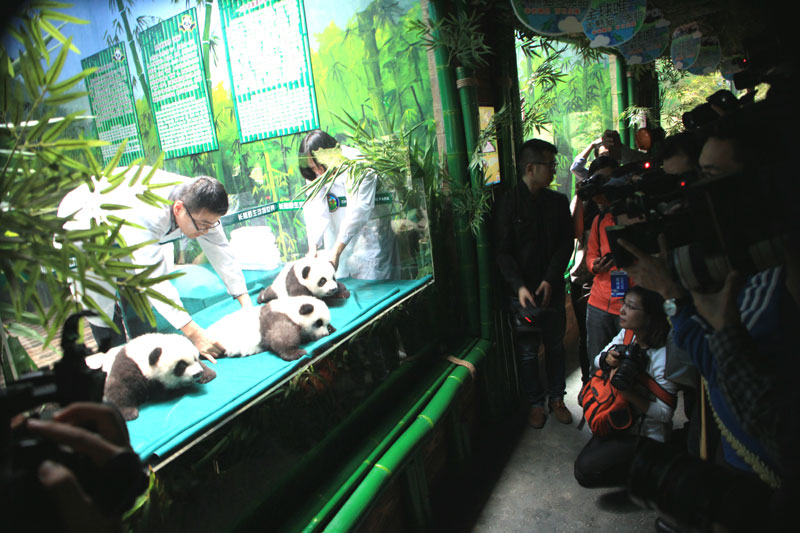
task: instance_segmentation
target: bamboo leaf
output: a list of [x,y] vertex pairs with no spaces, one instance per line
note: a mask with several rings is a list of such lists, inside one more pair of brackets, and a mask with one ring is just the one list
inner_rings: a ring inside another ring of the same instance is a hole
[[[40,12],[41,16],[50,19],[84,25],[89,23],[89,21],[68,15],[64,13],[51,10],[52,9],[43,8]],[[61,7],[67,8],[72,6],[68,4],[63,4]]]
[[64,66],[69,48],[72,41],[72,35],[67,40],[66,44],[62,46],[60,51],[50,68],[45,78],[45,86],[48,87],[58,79]]
[[51,84],[49,88],[50,93],[54,95],[70,89],[79,82],[94,73],[97,69],[97,67],[91,67],[61,82],[55,84]]
[[46,32],[61,43],[71,51],[77,54],[81,54],[80,50],[71,43],[71,39],[66,39],[62,33],[51,23],[46,19],[39,19],[39,23]]
[[83,97],[89,95],[88,91],[83,91],[79,92],[67,93],[62,94],[52,95],[45,99],[44,102],[46,105],[53,106],[62,105]]

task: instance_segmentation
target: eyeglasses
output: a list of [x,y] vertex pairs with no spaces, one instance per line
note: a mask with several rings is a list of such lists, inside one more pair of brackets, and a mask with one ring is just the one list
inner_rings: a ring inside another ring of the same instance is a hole
[[541,161],[537,162],[538,161],[533,161],[532,164],[540,165],[544,165],[549,167],[554,170],[556,169],[557,165],[558,164],[554,161],[550,162]]
[[643,311],[643,308],[637,307],[635,307],[623,301],[622,303],[622,307],[624,307],[630,310],[637,311]]
[[203,232],[208,231],[220,225],[220,220],[218,220],[212,224],[208,224],[204,223],[201,227],[193,217],[191,213],[188,209],[185,209],[197,231]]

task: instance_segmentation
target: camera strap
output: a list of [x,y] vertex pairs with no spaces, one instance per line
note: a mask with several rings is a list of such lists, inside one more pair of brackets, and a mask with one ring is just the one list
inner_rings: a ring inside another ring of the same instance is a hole
[[[677,397],[663,388],[653,377],[646,373],[640,373],[637,379],[643,385],[659,399],[663,401],[667,405],[674,410],[677,406]],[[625,330],[623,342],[626,346],[629,345],[635,341],[635,333],[631,330]]]

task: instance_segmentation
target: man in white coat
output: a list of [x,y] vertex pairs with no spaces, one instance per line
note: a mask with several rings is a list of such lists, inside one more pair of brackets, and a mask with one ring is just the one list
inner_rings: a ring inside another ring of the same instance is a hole
[[[197,240],[212,266],[222,279],[230,295],[244,307],[252,305],[241,269],[230,251],[230,247],[219,221],[228,209],[228,197],[223,185],[212,177],[189,178],[158,169],[149,184],[176,184],[154,190],[160,196],[169,200],[168,204],[155,207],[136,197],[144,191],[143,185],[128,186],[128,180],[109,193],[101,195],[102,181],[92,193],[87,185],[82,185],[66,195],[58,208],[58,217],[74,216],[65,225],[65,229],[83,229],[88,227],[91,219],[105,219],[110,213],[131,223],[123,225],[120,233],[128,246],[149,242],[132,253],[132,262],[137,265],[157,265],[150,275],[156,277],[168,274],[171,261],[161,244],[182,236]],[[202,355],[211,360],[225,352],[224,346],[206,334],[205,330],[195,323],[187,312],[156,299],[150,299],[151,305],[174,327],[182,332],[193,342]],[[103,351],[126,340],[121,336],[114,337],[112,329],[99,317],[90,317],[89,321],[99,347]],[[183,307],[177,290],[170,281],[163,281],[151,287],[179,306]],[[92,291],[90,295],[109,317],[114,317],[115,299]],[[100,204],[114,204],[130,208],[111,212],[102,209]],[[115,289],[103,280],[95,278],[91,279],[113,293]],[[144,166],[141,176],[145,176],[152,170]],[[139,169],[134,166],[128,173],[129,178]]]

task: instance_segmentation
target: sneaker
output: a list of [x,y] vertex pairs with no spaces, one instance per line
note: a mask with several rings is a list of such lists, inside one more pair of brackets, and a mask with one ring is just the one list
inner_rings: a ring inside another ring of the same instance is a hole
[[569,410],[565,406],[563,398],[559,398],[558,400],[551,401],[549,405],[550,410],[561,423],[566,424],[570,424],[573,422],[573,418]]
[[543,406],[536,405],[532,407],[528,417],[528,421],[529,425],[536,429],[540,429],[545,425],[546,417],[545,410]]

